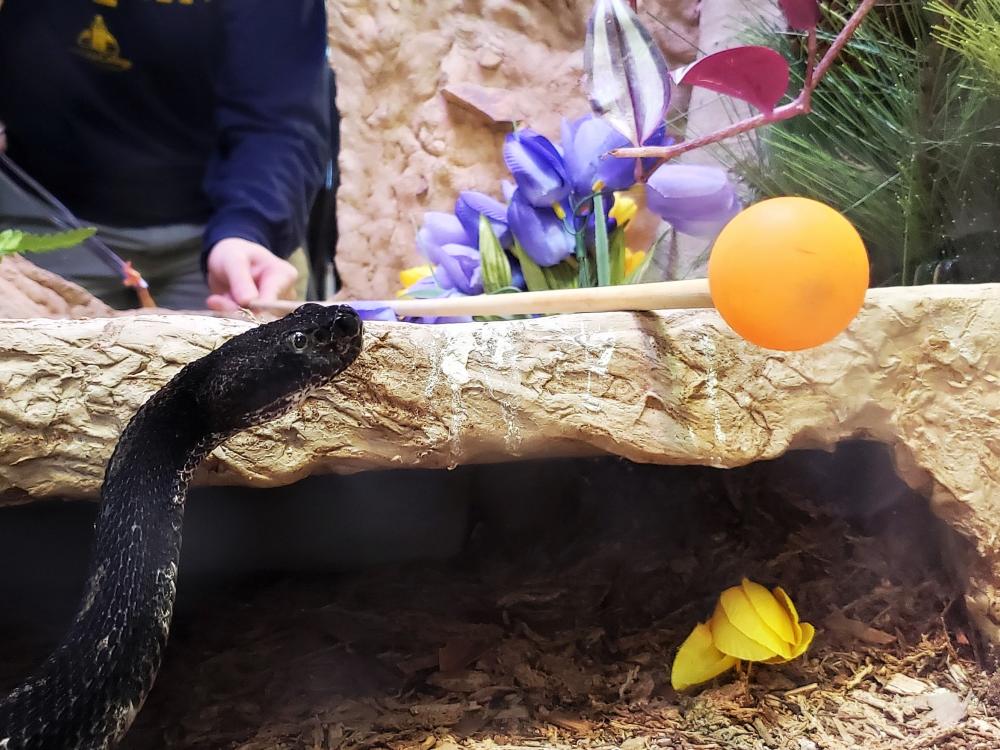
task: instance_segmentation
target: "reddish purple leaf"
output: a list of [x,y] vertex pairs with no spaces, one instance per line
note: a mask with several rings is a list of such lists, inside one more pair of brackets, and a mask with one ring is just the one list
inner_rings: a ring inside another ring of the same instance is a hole
[[818,0],[779,0],[779,4],[791,28],[802,31],[809,31],[817,26],[821,18]]
[[771,112],[788,89],[790,76],[788,62],[777,52],[764,46],[744,46],[724,50],[707,56],[690,65],[684,72],[678,83],[706,88],[747,102],[764,112]]

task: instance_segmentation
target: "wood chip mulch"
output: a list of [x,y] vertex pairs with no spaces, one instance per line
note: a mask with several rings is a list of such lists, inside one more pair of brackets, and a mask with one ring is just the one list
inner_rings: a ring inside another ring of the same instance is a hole
[[[727,748],[759,750],[884,749],[991,750],[1000,747],[1000,684],[967,622],[956,583],[948,579],[939,551],[944,530],[920,498],[908,492],[860,521],[814,503],[795,482],[770,481],[750,469],[740,472],[693,471],[683,476],[684,487],[603,474],[575,519],[515,540],[485,530],[473,537],[468,554],[447,564],[409,565],[348,575],[272,577],[225,590],[205,604],[179,611],[161,677],[125,747],[197,750],[307,750],[381,748],[512,750],[516,748],[713,750]],[[706,618],[719,592],[744,576],[786,588],[819,635],[805,658],[780,667],[759,665],[723,676],[697,693],[678,695],[669,687],[669,669],[676,648],[699,618]],[[652,469],[619,467],[627,475]]]

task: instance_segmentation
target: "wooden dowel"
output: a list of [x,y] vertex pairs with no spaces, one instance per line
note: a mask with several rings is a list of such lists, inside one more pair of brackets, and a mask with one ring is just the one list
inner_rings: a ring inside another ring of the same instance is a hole
[[[703,308],[714,308],[707,279],[672,281],[591,288],[430,299],[395,299],[377,302],[392,309],[399,317],[446,316],[509,316],[518,315]],[[278,314],[288,313],[300,306],[301,302],[280,301],[265,303],[252,303],[250,307],[254,311]],[[328,302],[322,304],[352,304],[348,299],[334,303]]]

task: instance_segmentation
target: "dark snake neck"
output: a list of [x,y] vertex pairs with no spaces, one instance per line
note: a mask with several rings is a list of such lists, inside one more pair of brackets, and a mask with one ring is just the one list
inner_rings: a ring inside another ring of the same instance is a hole
[[189,372],[162,389],[140,409],[121,436],[107,469],[96,527],[89,578],[77,617],[64,640],[35,673],[0,704],[0,750],[102,750],[114,744],[129,727],[153,683],[167,639],[173,609],[185,496],[193,469],[224,436],[211,436],[188,383],[197,372]]

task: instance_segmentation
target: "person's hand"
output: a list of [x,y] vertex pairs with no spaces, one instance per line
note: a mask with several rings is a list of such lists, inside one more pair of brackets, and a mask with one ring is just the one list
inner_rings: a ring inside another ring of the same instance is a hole
[[281,298],[290,299],[294,297],[294,286],[299,273],[292,264],[276,256],[263,246],[240,238],[225,238],[211,248],[207,261],[208,285],[213,294],[207,298],[206,303],[209,309],[220,311],[234,311],[248,306],[253,301],[266,302],[275,301]]

